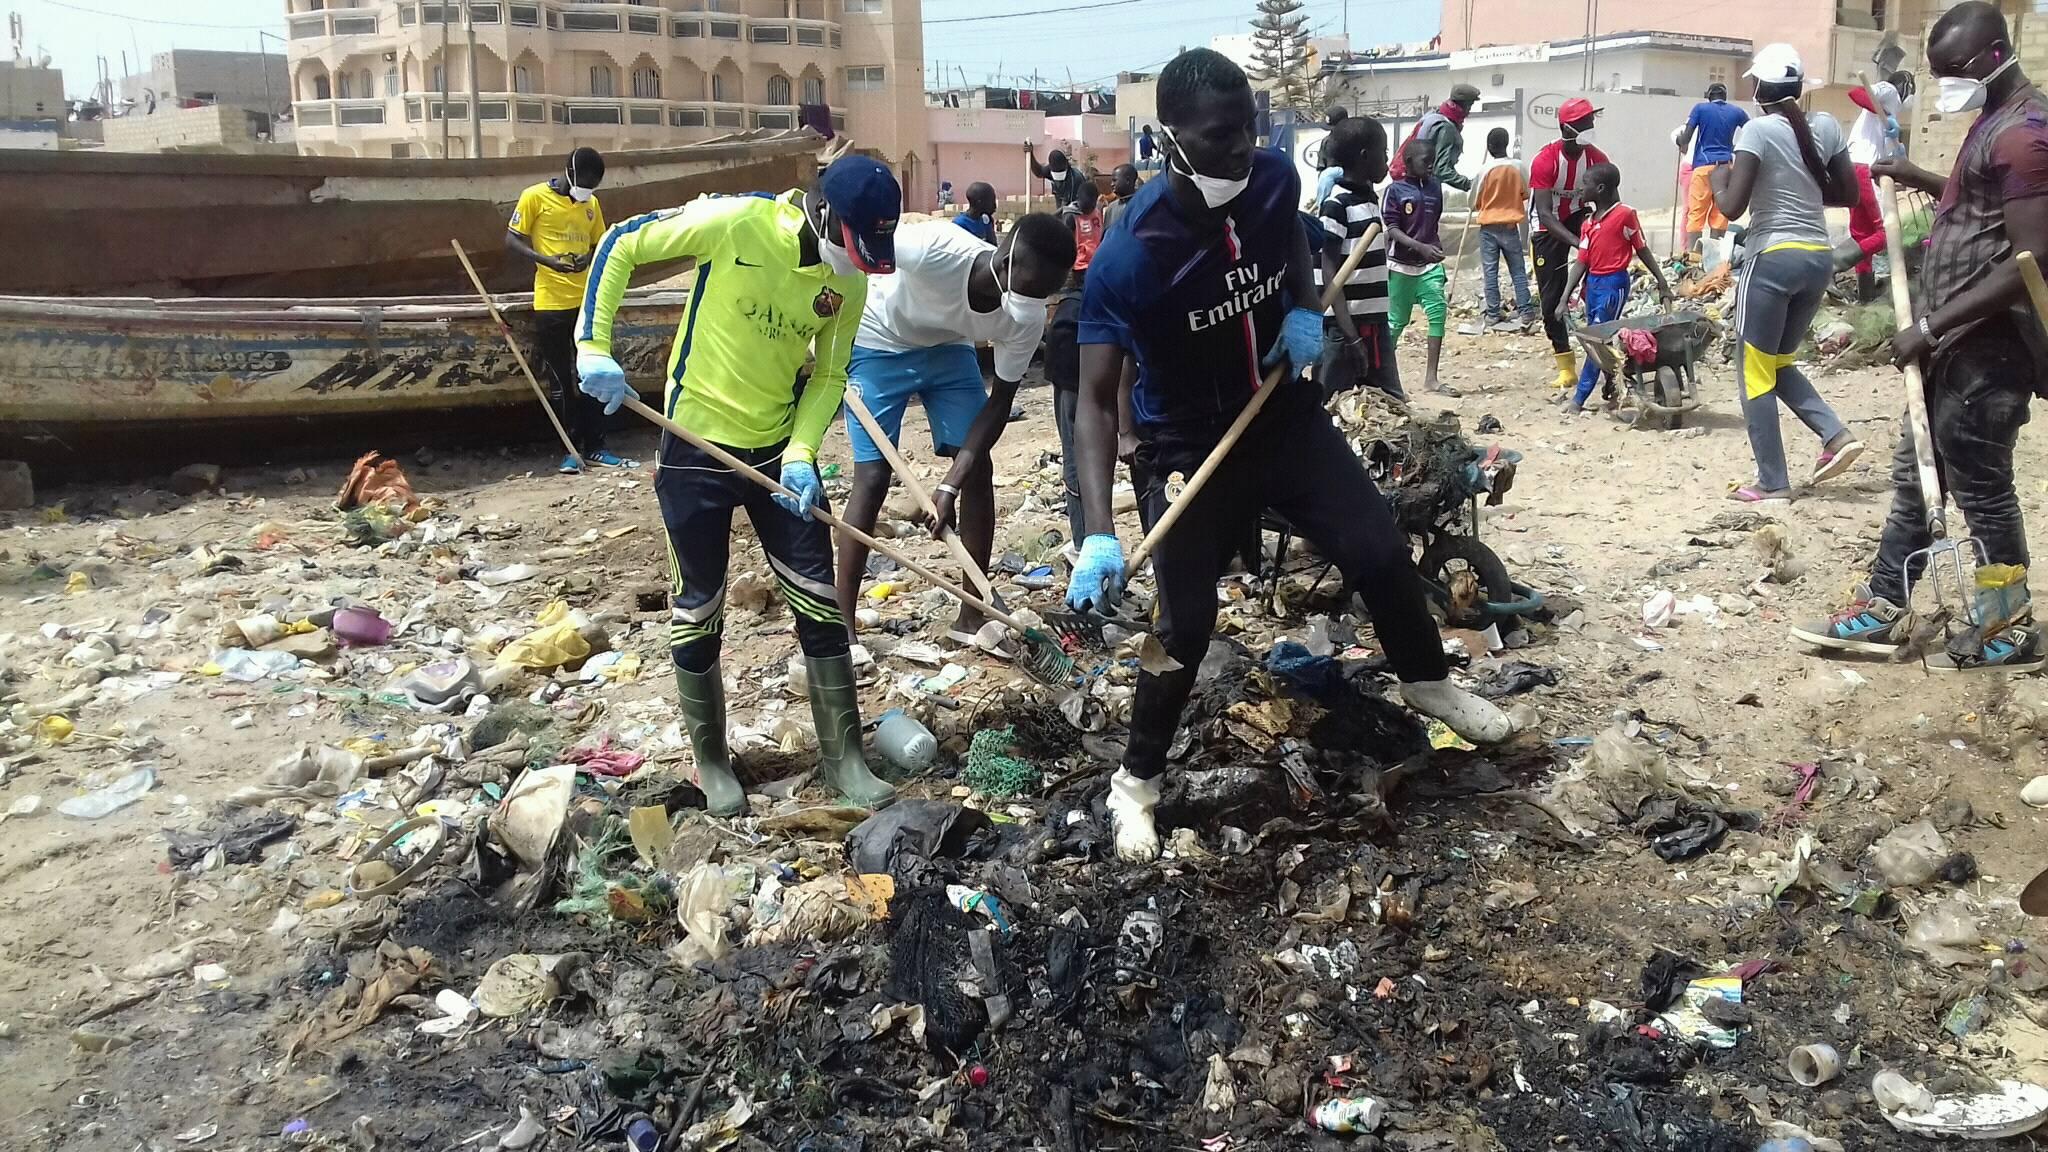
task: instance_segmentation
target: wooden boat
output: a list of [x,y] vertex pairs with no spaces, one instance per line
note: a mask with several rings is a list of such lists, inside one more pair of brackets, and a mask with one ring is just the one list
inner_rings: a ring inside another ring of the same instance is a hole
[[[562,171],[563,155],[451,160],[0,150],[0,195],[11,207],[0,215],[0,251],[7,252],[6,290],[39,295],[277,297],[390,296],[464,292],[468,282],[448,252],[451,238],[463,241],[494,291],[530,288],[530,269],[516,269],[503,259],[502,237],[520,191]],[[609,153],[600,199],[610,221],[677,205],[706,193],[778,191],[806,183],[812,176],[821,138],[805,129],[744,134],[676,148]]]
[[[117,432],[189,432],[362,416],[393,425],[422,414],[538,403],[495,323],[473,295],[467,298],[82,300],[45,297],[0,297],[0,456],[46,460],[65,447]],[[658,387],[690,293],[674,289],[637,289],[630,292],[615,327],[614,352],[631,379],[650,389]],[[508,322],[545,385],[549,384],[531,343],[531,296],[510,295],[501,300]]]

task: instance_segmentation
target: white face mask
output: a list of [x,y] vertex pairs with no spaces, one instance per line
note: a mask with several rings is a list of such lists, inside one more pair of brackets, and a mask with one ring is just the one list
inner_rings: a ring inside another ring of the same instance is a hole
[[1193,182],[1202,196],[1206,205],[1213,209],[1229,204],[1245,191],[1249,183],[1249,177],[1234,180],[1208,176],[1195,172],[1171,129],[1162,129],[1162,133],[1177,155],[1173,166],[1176,171]]
[[594,196],[594,189],[582,187],[572,183],[569,188],[569,195],[574,202],[581,203],[589,201]]
[[806,221],[817,238],[821,257],[833,274],[840,276],[854,276],[860,271],[851,254],[842,246],[827,238],[826,233],[820,228],[808,210],[805,214]]
[[1564,139],[1583,145],[1593,144],[1596,129],[1589,127],[1574,133],[1567,133]]
[[2009,57],[1988,75],[1982,79],[1945,76],[1937,77],[1936,109],[1945,116],[1981,108],[1987,99],[1989,82],[1997,78],[2016,64],[2019,58],[2015,55]]
[[1009,285],[1014,283],[1014,241],[1005,261],[1005,276],[998,278],[998,284],[1003,290],[1002,307],[1012,321],[1019,324],[1029,324],[1035,320],[1044,321],[1046,300],[1026,296],[1013,290]]

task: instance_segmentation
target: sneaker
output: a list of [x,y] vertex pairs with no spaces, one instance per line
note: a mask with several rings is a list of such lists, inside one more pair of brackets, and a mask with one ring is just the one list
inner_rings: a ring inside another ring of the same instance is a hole
[[1925,660],[1926,668],[1936,672],[1986,671],[2031,672],[2048,666],[2048,659],[2042,655],[2039,631],[2030,624],[2015,624],[1981,641],[1977,651],[1958,653],[1948,647],[1929,652]]
[[637,462],[628,460],[606,450],[601,449],[589,454],[586,458],[590,463],[612,468],[628,468],[637,467]]
[[1865,445],[1859,440],[1851,439],[1841,447],[1832,451],[1825,451],[1818,457],[1812,477],[1812,483],[1818,483],[1835,477],[1846,471],[1864,451]]
[[1522,319],[1515,319],[1501,318],[1489,322],[1489,330],[1495,333],[1519,333],[1526,329],[1530,321]]
[[575,455],[571,454],[563,457],[558,469],[559,473],[569,475],[580,474],[584,467]]
[[1795,625],[1791,631],[1795,639],[1826,650],[1885,656],[1893,655],[1906,644],[1911,630],[1911,616],[1904,609],[1883,598],[1872,595],[1866,585],[1857,589],[1857,599],[1844,609],[1829,616]]

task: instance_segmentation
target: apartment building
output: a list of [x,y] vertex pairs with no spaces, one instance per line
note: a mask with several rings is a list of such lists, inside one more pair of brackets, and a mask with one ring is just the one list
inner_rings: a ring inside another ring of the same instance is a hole
[[[479,154],[489,157],[562,153],[582,144],[606,150],[669,147],[744,130],[792,128],[822,120],[898,170],[907,188],[927,179],[930,153],[922,88],[921,0],[642,0],[632,3],[573,0],[474,0],[468,4],[395,0],[287,0],[289,78],[300,152],[329,156],[427,157],[471,155],[471,101],[479,114]],[[465,14],[474,23],[476,91],[471,93]]]

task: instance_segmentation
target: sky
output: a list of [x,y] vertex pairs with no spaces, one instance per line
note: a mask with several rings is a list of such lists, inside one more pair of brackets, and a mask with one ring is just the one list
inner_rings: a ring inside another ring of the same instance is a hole
[[[970,83],[1013,82],[1036,74],[1047,87],[1113,82],[1116,72],[1155,69],[1183,46],[1206,45],[1212,35],[1246,32],[1255,10],[1254,0],[923,0],[927,81],[942,66],[949,84],[957,84],[963,68]],[[21,13],[29,55],[47,52],[64,72],[68,93],[83,96],[96,81],[101,56],[118,81],[125,51],[132,72],[152,54],[176,47],[258,51],[260,41],[269,51],[282,51],[284,0],[0,0],[0,7]],[[1303,6],[1315,35],[1335,35],[1348,17],[1353,43],[1359,47],[1424,39],[1435,33],[1441,12],[1439,0],[1311,0]],[[1027,12],[1009,19],[991,16]]]

